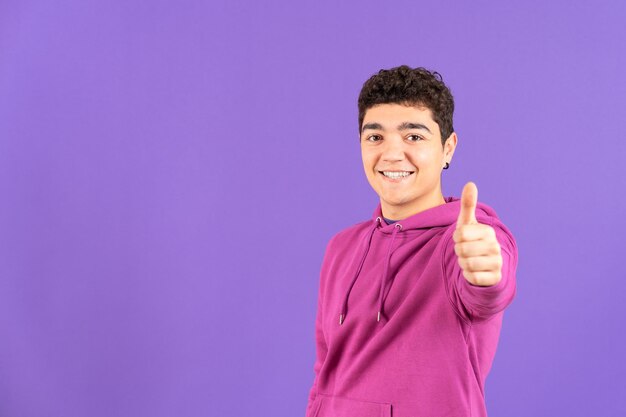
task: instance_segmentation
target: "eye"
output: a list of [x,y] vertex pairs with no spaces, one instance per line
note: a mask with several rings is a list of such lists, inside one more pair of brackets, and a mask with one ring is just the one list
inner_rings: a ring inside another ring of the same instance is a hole
[[[408,138],[413,138],[411,137],[417,138],[421,140],[425,140],[424,139],[422,136],[418,135],[409,135]],[[415,142],[419,141],[417,140],[413,141]]]
[[380,138],[380,136],[378,135],[371,135],[369,136],[364,140],[372,142],[376,142],[377,141],[373,141],[369,139],[376,138]]

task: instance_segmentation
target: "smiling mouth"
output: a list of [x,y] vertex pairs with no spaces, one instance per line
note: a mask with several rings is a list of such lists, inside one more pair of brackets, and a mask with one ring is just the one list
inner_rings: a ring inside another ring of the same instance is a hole
[[415,172],[413,171],[395,171],[398,172],[409,173],[405,175],[401,175],[389,176],[385,175],[383,171],[378,171],[378,173],[382,175],[385,179],[395,182],[399,182],[406,178],[410,177]]

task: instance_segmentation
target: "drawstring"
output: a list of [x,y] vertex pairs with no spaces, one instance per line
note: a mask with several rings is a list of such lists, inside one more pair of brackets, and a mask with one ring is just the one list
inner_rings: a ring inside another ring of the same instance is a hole
[[400,226],[398,227],[394,227],[394,232],[393,230],[391,241],[388,247],[387,255],[385,259],[385,264],[383,272],[381,279],[381,283],[379,295],[379,306],[378,310],[377,321],[380,321],[381,312],[383,307],[383,297],[384,289],[386,285],[387,278],[387,274],[389,263],[391,251],[394,239],[397,233],[402,227],[402,225],[398,223],[395,223],[394,226]]
[[[343,301],[339,317],[339,323],[340,325],[345,321],[347,302],[351,291],[359,275],[370,247],[373,234],[382,220],[380,216],[375,218],[375,222],[368,236],[368,241],[366,249],[361,259],[356,272],[349,286]],[[394,239],[398,231],[402,229],[402,225],[396,222],[390,243],[388,247],[387,255],[383,272],[381,279],[381,284],[379,296],[379,304],[377,321],[380,321],[380,317],[383,305],[383,294],[386,282],[387,282],[387,275],[389,264],[389,260]]]
[[380,223],[381,223],[382,219],[378,216],[375,221],[374,225],[369,233],[367,247],[361,259],[360,263],[347,291],[341,308],[339,320],[340,325],[343,323],[345,316],[348,298],[354,284],[359,274],[365,259],[370,247],[372,237],[374,232]]

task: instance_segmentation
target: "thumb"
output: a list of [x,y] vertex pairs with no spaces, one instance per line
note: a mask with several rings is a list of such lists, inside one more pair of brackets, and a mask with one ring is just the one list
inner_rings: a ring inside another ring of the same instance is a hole
[[461,225],[468,224],[476,224],[478,223],[476,219],[475,214],[477,202],[477,196],[478,192],[477,187],[473,182],[468,182],[464,187],[462,193],[460,204],[460,209],[459,216],[457,222],[457,228]]

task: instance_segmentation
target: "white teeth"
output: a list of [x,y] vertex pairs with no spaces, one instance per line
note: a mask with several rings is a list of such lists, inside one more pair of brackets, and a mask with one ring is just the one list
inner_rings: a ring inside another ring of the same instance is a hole
[[390,178],[397,179],[395,178],[405,177],[411,174],[410,172],[383,172],[384,175]]

